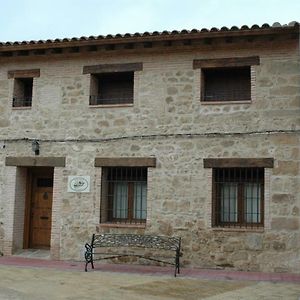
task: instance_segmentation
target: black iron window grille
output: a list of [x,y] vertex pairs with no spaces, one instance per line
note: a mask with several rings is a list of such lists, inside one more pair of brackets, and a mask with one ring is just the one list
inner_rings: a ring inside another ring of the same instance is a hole
[[101,213],[101,222],[116,223],[123,223],[138,224],[146,222],[147,208],[147,167],[109,167],[102,169],[102,190]]
[[18,98],[14,97],[13,100],[13,107],[31,107],[32,103],[32,97],[26,97]]
[[202,69],[202,82],[203,86],[202,91],[202,101],[244,101],[251,100],[251,77],[250,66],[246,67],[222,68],[214,68]]
[[133,104],[133,94],[134,76],[134,72],[118,72],[116,73],[107,73],[91,75],[91,86],[90,105],[103,105],[126,104]]
[[15,107],[31,107],[32,103],[32,96],[33,82],[33,78],[16,78],[14,81],[14,93],[12,106]]
[[264,168],[215,168],[213,171],[213,203],[214,225],[218,227],[262,227],[264,223]]

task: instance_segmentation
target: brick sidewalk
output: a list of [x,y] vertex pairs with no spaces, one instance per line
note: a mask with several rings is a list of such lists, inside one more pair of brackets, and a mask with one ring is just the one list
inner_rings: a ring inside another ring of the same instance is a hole
[[[300,283],[300,274],[282,273],[243,272],[241,271],[219,270],[195,269],[186,268],[182,268],[179,277],[189,277],[201,279],[216,280],[239,280],[262,281],[283,282]],[[4,256],[0,258],[0,265],[9,266],[29,267],[38,268],[47,268],[65,270],[84,271],[85,262],[61,261],[46,260],[40,259],[27,258],[12,256]],[[97,264],[96,262],[94,271],[114,272],[153,275],[159,276],[160,275],[168,275],[173,276],[174,268],[170,267],[164,267],[140,265],[120,264]],[[89,270],[91,269],[89,265]]]

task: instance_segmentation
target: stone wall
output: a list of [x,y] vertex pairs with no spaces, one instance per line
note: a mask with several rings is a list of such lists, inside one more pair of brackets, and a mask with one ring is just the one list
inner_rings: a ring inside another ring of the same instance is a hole
[[[11,59],[1,62],[0,73],[0,229],[0,251],[3,251],[6,226],[7,201],[14,201],[5,197],[5,187],[8,180],[5,156],[33,156],[30,142],[22,138],[40,139],[40,157],[66,156],[66,167],[56,171],[55,180],[60,186],[55,192],[57,203],[55,214],[55,232],[51,234],[56,256],[62,259],[81,259],[84,244],[95,231],[155,233],[156,234],[179,235],[183,238],[184,265],[198,267],[225,267],[244,270],[263,271],[281,271],[300,272],[300,231],[299,227],[300,191],[300,153],[299,149],[300,109],[300,72],[299,51],[296,40],[284,43],[276,42],[220,46],[180,50],[132,52],[106,54],[50,59]],[[265,226],[263,230],[219,230],[211,227],[211,169],[203,169],[203,158],[238,158],[274,157],[275,162],[274,169],[267,169],[265,176]],[[149,169],[146,228],[112,228],[99,226],[100,206],[101,168],[94,168],[94,157],[133,157],[143,157],[156,156],[158,167]],[[206,105],[200,102],[200,70],[192,70],[192,59],[236,56],[260,55],[260,65],[252,67],[256,79],[253,83],[253,102],[233,105]],[[90,75],[82,75],[82,67],[87,64],[143,62],[143,71],[135,72],[134,103],[133,107],[113,107],[101,108],[89,107]],[[41,69],[41,76],[34,79],[32,109],[12,109],[13,79],[7,79],[7,70],[26,69]],[[91,175],[92,185],[90,193],[67,193],[67,179],[69,175]]]

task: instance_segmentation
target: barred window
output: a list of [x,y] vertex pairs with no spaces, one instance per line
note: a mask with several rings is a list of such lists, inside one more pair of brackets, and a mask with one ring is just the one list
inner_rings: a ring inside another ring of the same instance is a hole
[[264,168],[213,168],[213,203],[214,225],[218,227],[236,227],[240,226],[247,227],[258,227],[263,226],[264,218]]
[[15,78],[14,81],[13,103],[13,107],[30,107],[32,104],[32,96],[33,82],[33,78]]
[[202,69],[202,101],[208,102],[211,101],[240,101],[251,100],[251,84],[250,65],[245,67],[223,67]]
[[91,86],[90,105],[103,105],[126,104],[132,104],[133,102],[134,72],[116,72],[114,73],[109,73],[95,74],[91,75]]
[[108,167],[102,169],[102,192],[101,211],[101,222],[103,223],[107,222],[112,223],[128,223],[137,224],[146,222],[147,208],[147,167]]

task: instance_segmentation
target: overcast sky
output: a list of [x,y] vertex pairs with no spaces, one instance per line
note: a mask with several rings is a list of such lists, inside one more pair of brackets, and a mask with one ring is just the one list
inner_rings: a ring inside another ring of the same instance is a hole
[[149,31],[153,31],[209,28],[213,27],[250,25],[267,23],[271,24],[276,21],[285,24],[291,21],[300,21],[300,0],[50,0],[0,0],[0,42],[59,38],[122,33],[131,33]]

